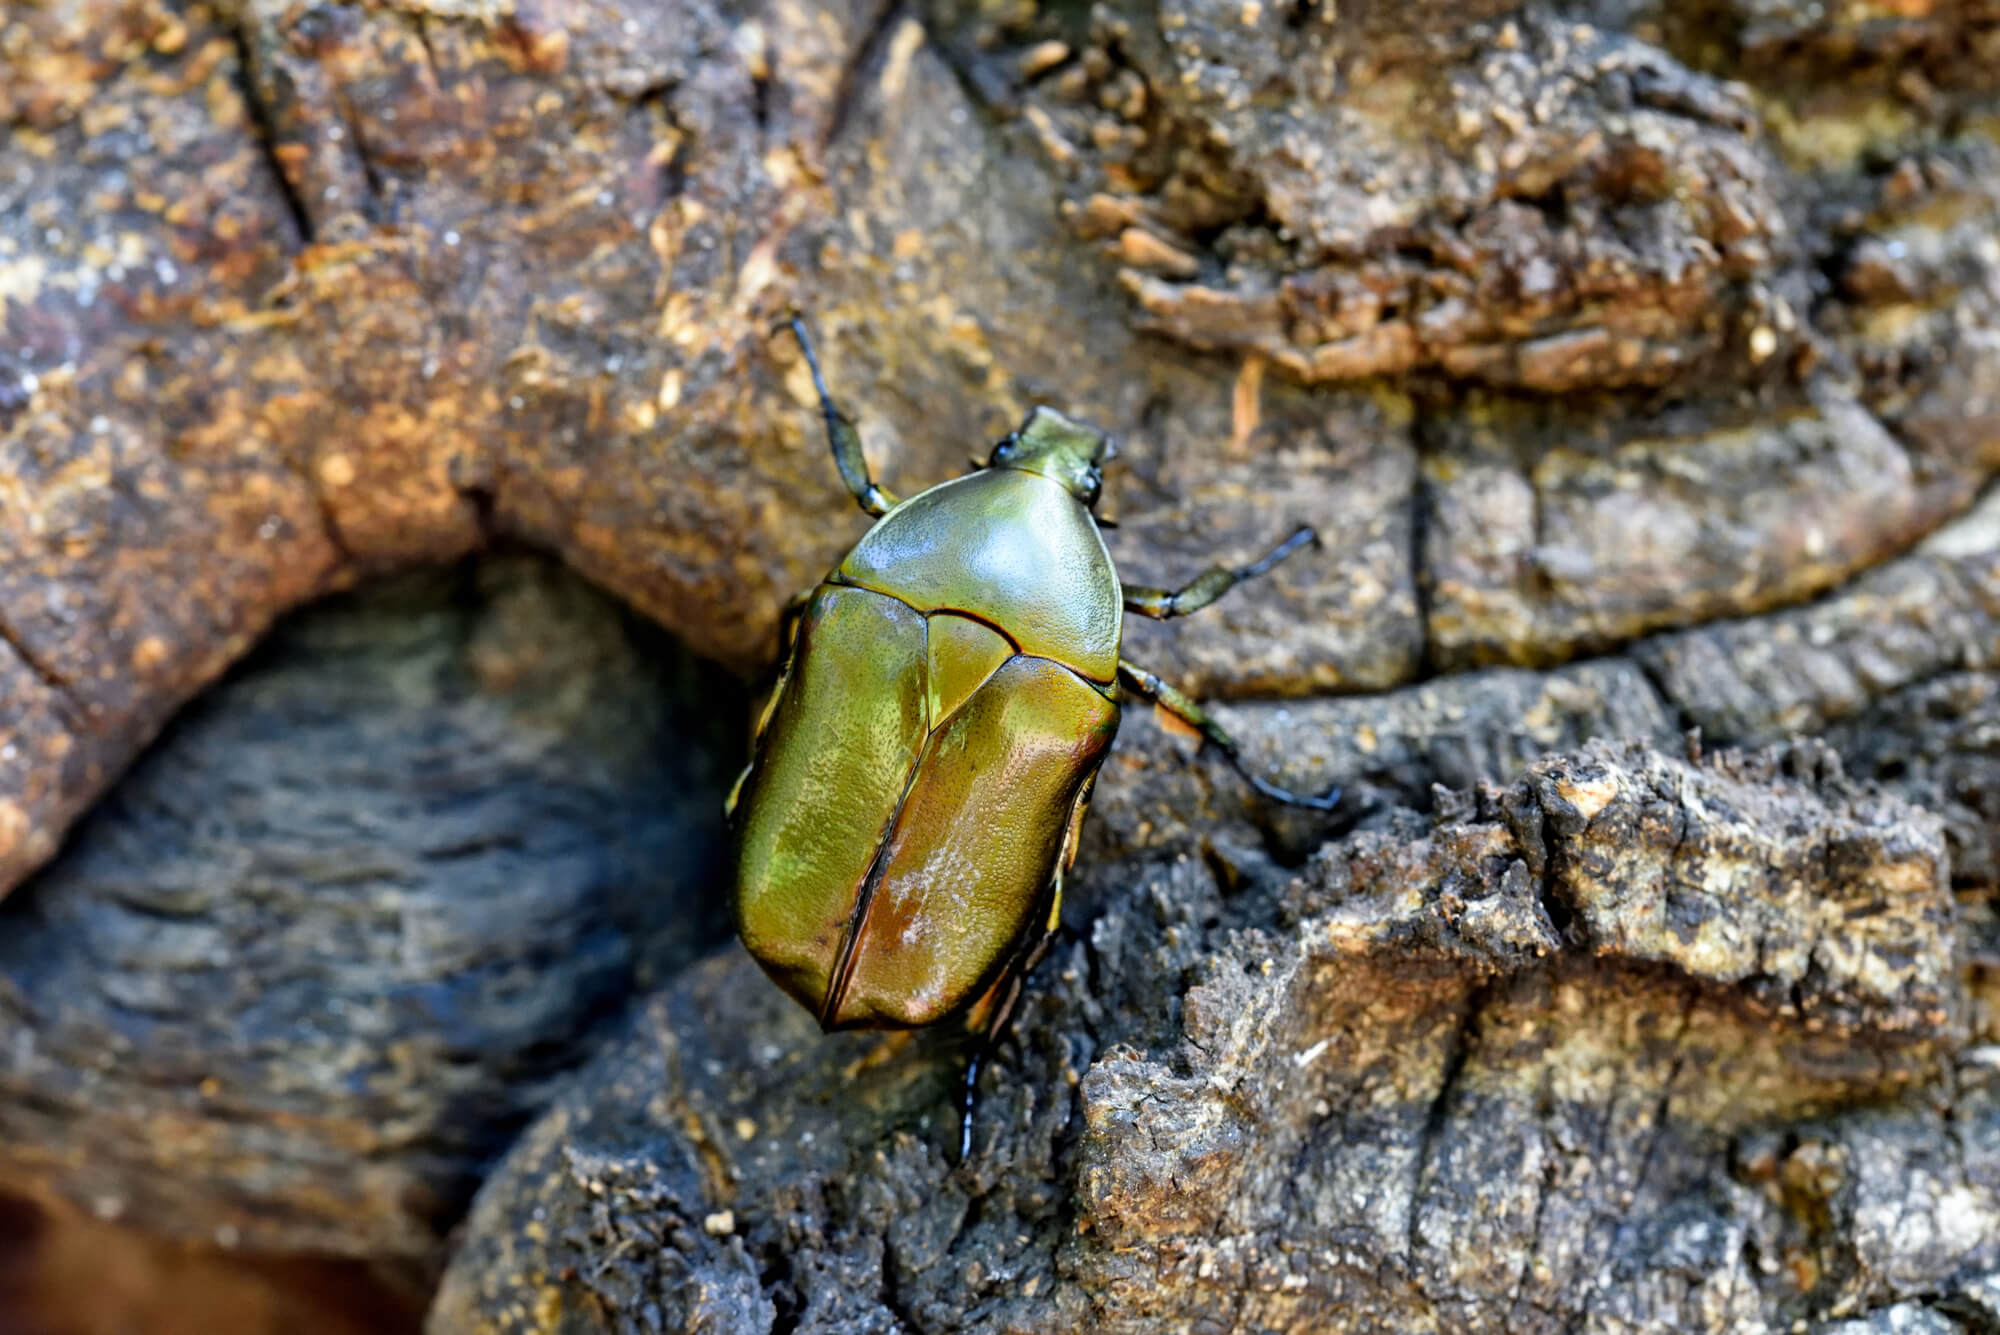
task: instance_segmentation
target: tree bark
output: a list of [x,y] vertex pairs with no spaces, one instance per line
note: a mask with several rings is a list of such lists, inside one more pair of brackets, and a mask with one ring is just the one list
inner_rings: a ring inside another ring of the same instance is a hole
[[721,906],[708,891],[718,876],[723,765],[743,696],[726,677],[626,622],[607,599],[536,559],[513,554],[459,570],[409,575],[289,621],[244,667],[191,708],[83,826],[65,856],[0,909],[0,1172],[13,1187],[159,1233],[263,1253],[311,1252],[430,1265],[482,1173],[567,1071],[606,1036],[630,993],[655,985],[727,933]]
[[[0,1179],[170,1235],[427,1263],[513,1130],[548,1107],[485,1185],[432,1310],[431,1329],[1967,1330],[2000,1329],[2000,1109],[1992,1086],[2000,693],[2000,376],[2000,12],[1984,0],[1863,6],[1144,3],[887,5],[533,0],[350,7],[86,0],[0,15],[0,889]],[[768,661],[777,609],[861,532],[820,441],[803,362],[773,324],[802,307],[883,482],[903,494],[955,473],[1034,402],[1055,402],[1120,436],[1111,551],[1128,579],[1166,585],[1313,523],[1323,544],[1186,624],[1130,626],[1128,653],[1221,707],[1258,766],[1296,788],[1347,787],[1334,818],[1271,809],[1140,716],[1107,766],[1059,936],[984,1084],[973,1158],[954,1166],[959,1035],[824,1037],[729,945],[707,957],[723,877],[704,862],[744,700],[553,570],[507,555],[311,615],[190,712],[92,819],[70,830],[170,720],[299,606],[372,577],[524,543],[552,554],[705,657],[746,672]]]

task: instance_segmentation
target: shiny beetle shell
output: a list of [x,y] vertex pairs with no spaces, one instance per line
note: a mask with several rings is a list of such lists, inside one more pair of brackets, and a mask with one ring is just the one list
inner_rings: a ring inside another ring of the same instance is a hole
[[1045,925],[1096,775],[1119,724],[1116,687],[1123,612],[1119,581],[1089,509],[1102,435],[1041,408],[1015,436],[1051,442],[1051,459],[1089,477],[1002,463],[929,489],[888,511],[810,597],[737,803],[735,909],[741,938],[767,973],[830,1028],[926,1026],[968,1005],[984,993]]

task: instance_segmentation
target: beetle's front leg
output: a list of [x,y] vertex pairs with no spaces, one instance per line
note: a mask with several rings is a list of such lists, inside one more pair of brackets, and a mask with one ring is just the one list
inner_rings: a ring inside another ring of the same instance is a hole
[[1317,534],[1309,527],[1302,527],[1265,557],[1247,566],[1235,568],[1211,566],[1182,588],[1174,590],[1128,585],[1122,589],[1125,609],[1155,619],[1167,619],[1188,614],[1210,605],[1239,583],[1263,574],[1305,545],[1317,542]]
[[788,322],[806,360],[819,402],[830,447],[843,482],[861,508],[872,517],[880,517],[896,505],[897,499],[876,483],[870,474],[859,436],[852,421],[837,409],[824,380],[803,320],[795,316]]
[[1238,745],[1221,726],[1191,698],[1156,675],[1121,658],[1118,665],[1119,679],[1132,691],[1199,730],[1206,741],[1220,749],[1242,778],[1261,794],[1274,801],[1324,811],[1334,810],[1341,793],[1337,787],[1320,797],[1301,796],[1273,784],[1251,771],[1243,762]]

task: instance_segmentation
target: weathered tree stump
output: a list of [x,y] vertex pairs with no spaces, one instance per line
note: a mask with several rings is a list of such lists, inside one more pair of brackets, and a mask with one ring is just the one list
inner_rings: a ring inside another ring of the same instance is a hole
[[[2000,1109],[1994,1086],[2000,632],[2000,13],[1983,0],[1857,5],[1022,4],[519,0],[353,5],[83,0],[0,15],[0,888],[0,1179],[167,1235],[448,1266],[432,1329],[1978,1331],[2000,1328]],[[952,474],[1036,400],[1068,407],[1121,436],[1112,552],[1133,579],[1162,583],[1312,522],[1325,546],[1181,627],[1133,626],[1131,654],[1211,697],[1266,770],[1350,793],[1333,819],[1272,810],[1140,716],[1108,764],[1060,937],[985,1083],[973,1160],[953,1165],[959,1036],[824,1038],[731,947],[679,968],[713,933],[723,879],[703,862],[744,701],[547,568],[507,556],[312,616],[198,705],[82,825],[151,739],[296,607],[374,576],[523,543],[553,554],[707,658],[747,672],[768,660],[777,608],[861,531],[825,460],[799,359],[772,323],[804,307],[879,471],[904,493]],[[439,1238],[514,1129],[542,1107],[448,1250]]]

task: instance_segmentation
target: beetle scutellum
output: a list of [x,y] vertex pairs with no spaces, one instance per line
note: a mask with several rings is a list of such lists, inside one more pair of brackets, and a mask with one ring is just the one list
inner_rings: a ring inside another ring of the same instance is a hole
[[[1057,921],[1061,890],[1096,774],[1117,729],[1124,692],[1149,700],[1200,730],[1262,794],[1279,801],[1329,810],[1338,796],[1300,798],[1244,770],[1231,738],[1193,700],[1120,656],[1123,611],[1164,619],[1196,611],[1314,540],[1305,527],[1249,567],[1211,567],[1178,591],[1121,585],[1093,517],[1110,438],[1044,406],[995,446],[985,466],[898,503],[870,477],[855,428],[834,406],[801,321],[790,322],[810,370],[837,468],[850,493],[876,523],[825,580],[786,609],[784,673],[759,722],[751,762],[728,800],[736,844],[735,915],[740,937],[767,974],[830,1029],[926,1026],[979,1002],[997,1028],[1028,960]],[[977,1064],[969,1071],[961,1156],[969,1149],[970,1096]]]

